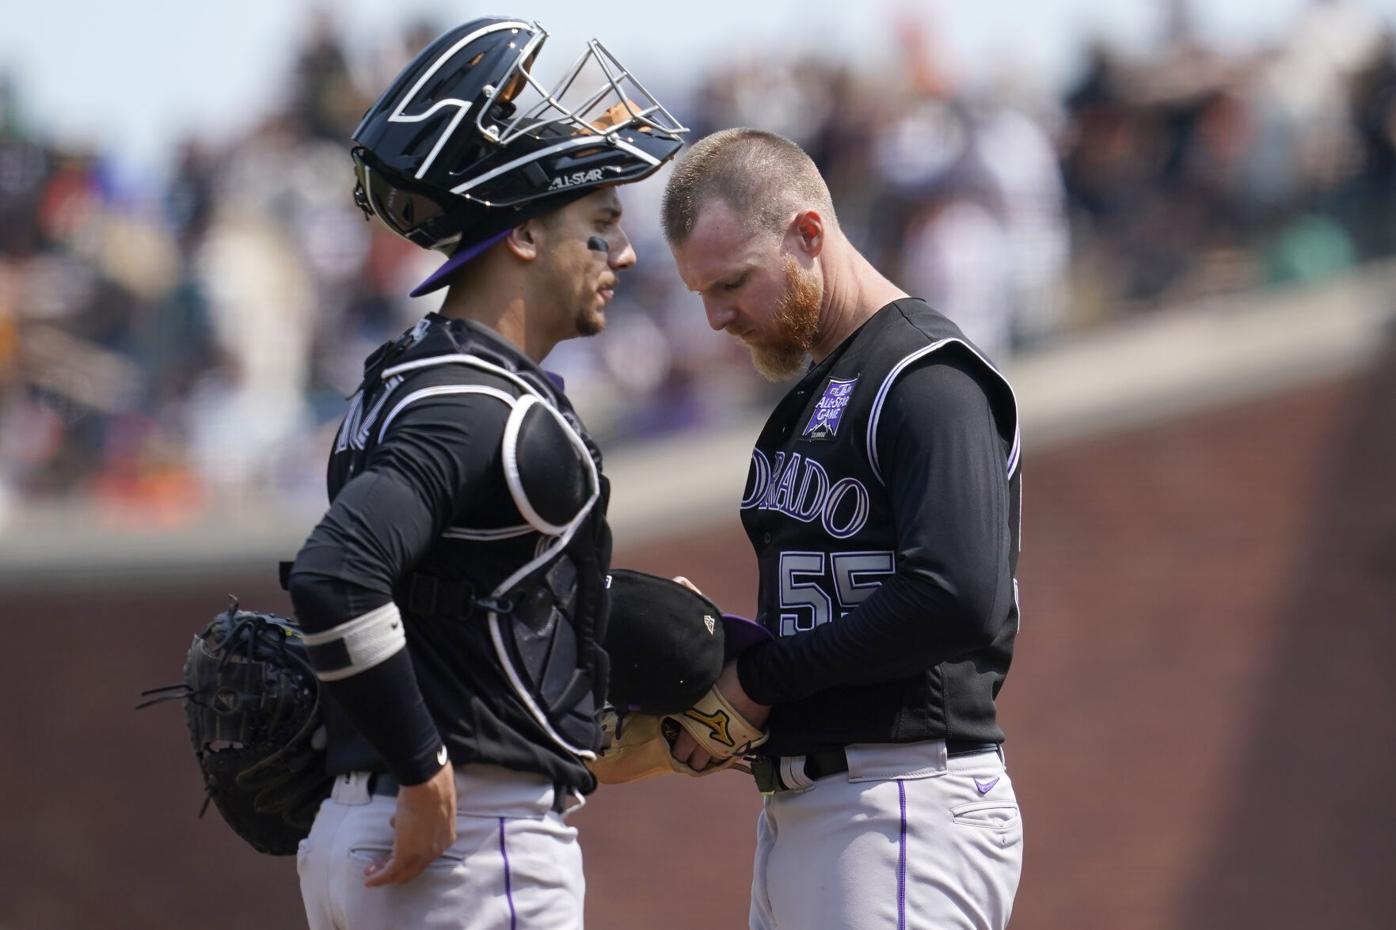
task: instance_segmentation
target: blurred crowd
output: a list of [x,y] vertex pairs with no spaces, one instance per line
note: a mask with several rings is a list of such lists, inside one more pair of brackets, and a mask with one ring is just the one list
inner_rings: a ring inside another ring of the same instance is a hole
[[[999,361],[1069,331],[1207,295],[1319,279],[1396,250],[1396,44],[1386,26],[1343,0],[1314,0],[1277,45],[1225,52],[1196,39],[1181,4],[1152,50],[1125,55],[1103,44],[1089,49],[1075,81],[1065,89],[1031,85],[1010,76],[964,84],[947,68],[930,31],[910,21],[898,25],[893,55],[853,65],[828,58],[769,56],[716,62],[706,75],[646,82],[696,136],[733,124],[772,128],[804,144],[830,181],[842,228],[893,280],[945,311]],[[144,522],[187,520],[211,503],[251,494],[270,502],[321,496],[323,452],[366,353],[436,305],[440,297],[411,301],[405,293],[440,260],[365,222],[352,202],[345,140],[377,88],[438,31],[430,23],[410,26],[372,61],[353,60],[332,17],[319,15],[288,68],[282,101],[234,142],[183,141],[167,178],[135,190],[114,176],[103,154],[47,142],[43,126],[26,122],[20,83],[0,76],[0,518],[17,503],[76,497]],[[657,180],[626,189],[627,227],[641,257],[608,311],[608,335],[592,344],[566,343],[548,362],[564,374],[584,416],[607,445],[741,416],[780,389],[756,380],[739,348],[708,332],[699,304],[680,284],[659,233]]]

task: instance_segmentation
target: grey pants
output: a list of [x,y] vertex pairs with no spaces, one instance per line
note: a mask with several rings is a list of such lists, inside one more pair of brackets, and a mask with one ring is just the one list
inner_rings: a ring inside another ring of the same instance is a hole
[[484,765],[464,765],[456,768],[457,841],[408,885],[365,888],[363,869],[373,860],[387,860],[394,838],[390,824],[397,798],[369,795],[364,772],[341,777],[318,813],[310,834],[301,844],[297,858],[301,890],[311,930],[582,930],[584,883],[577,833],[553,808],[553,785],[542,777]]
[[802,773],[803,758],[787,767],[786,775],[803,779],[803,790],[781,791],[767,798],[759,818],[750,919],[751,930],[842,930],[877,927],[899,930],[1003,930],[1008,921],[1022,868],[1023,826],[1012,786],[999,753],[990,752],[947,759],[942,741],[914,744],[853,746],[847,749],[850,771],[811,782]]

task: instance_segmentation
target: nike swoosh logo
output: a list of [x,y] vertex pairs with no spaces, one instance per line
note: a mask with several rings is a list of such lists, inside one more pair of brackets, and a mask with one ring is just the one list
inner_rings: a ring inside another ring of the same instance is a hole
[[438,765],[443,766],[448,762],[448,755],[446,747],[443,745],[438,751],[436,758]]
[[1000,781],[1000,777],[995,777],[986,781],[981,781],[975,777],[974,781],[977,789],[981,795],[985,795],[994,788],[996,784]]

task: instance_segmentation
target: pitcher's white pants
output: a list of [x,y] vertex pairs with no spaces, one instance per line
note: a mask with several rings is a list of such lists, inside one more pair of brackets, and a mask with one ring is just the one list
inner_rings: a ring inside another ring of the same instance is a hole
[[[1000,753],[992,752],[946,758],[943,741],[913,744],[851,746],[847,749],[850,771],[821,778],[801,789],[778,792],[766,798],[758,822],[750,919],[751,930],[1002,930],[1008,922],[1022,867],[1023,829],[1017,802]],[[803,779],[802,762],[784,767]]]

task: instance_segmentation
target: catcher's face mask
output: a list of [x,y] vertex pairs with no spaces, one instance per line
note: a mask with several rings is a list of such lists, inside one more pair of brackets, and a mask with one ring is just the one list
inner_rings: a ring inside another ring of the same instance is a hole
[[357,204],[398,234],[426,248],[448,250],[464,238],[470,243],[525,219],[518,212],[537,203],[535,216],[596,187],[635,181],[650,174],[678,151],[685,128],[595,38],[557,82],[546,84],[535,75],[534,64],[548,35],[539,24],[507,19],[474,20],[438,38],[412,61],[368,112],[353,135]]
[[[474,123],[479,135],[496,143],[502,152],[512,146],[526,159],[537,142],[545,146],[535,157],[596,147],[615,150],[621,157],[609,159],[604,183],[622,183],[650,173],[677,149],[686,130],[596,38],[589,40],[583,53],[550,88],[534,75],[534,61],[548,33],[535,23],[536,34],[502,79],[502,90],[495,94],[488,86],[484,93],[495,105],[477,108]],[[490,171],[455,187],[452,191],[479,199],[487,189],[495,189]],[[584,182],[555,178],[542,193]],[[490,201],[495,205],[511,205],[508,195],[501,192]],[[522,166],[511,161],[497,170],[501,176]]]

